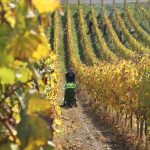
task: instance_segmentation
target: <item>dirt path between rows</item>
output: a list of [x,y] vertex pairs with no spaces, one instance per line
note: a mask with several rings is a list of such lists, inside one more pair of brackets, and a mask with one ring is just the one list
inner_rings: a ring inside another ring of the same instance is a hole
[[63,133],[64,131],[61,141],[62,144],[63,142],[63,147],[62,145],[63,150],[109,150],[110,148],[110,146],[104,142],[106,139],[102,134],[100,130],[96,129],[97,128],[93,125],[92,121],[87,115],[84,111],[82,105],[78,103],[78,108],[74,108],[62,109],[63,130]]
[[[87,105],[80,102],[78,102],[78,108],[74,108],[62,109],[62,123],[63,121],[62,129],[62,135],[55,140],[56,146],[57,146],[58,150],[105,150],[138,150],[138,148],[133,147],[132,143],[127,143],[125,139],[124,140],[125,136],[114,131],[112,129],[104,120],[101,120],[101,118],[97,118],[95,115],[90,112]],[[61,144],[61,148],[58,148],[60,146]]]

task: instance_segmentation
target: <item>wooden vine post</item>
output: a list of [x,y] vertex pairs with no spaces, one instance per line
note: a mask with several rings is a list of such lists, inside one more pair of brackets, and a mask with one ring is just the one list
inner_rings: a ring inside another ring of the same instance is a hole
[[139,0],[136,0],[136,7],[139,8]]
[[102,9],[104,6],[104,0],[101,0]]
[[78,5],[80,5],[80,0],[78,0]]
[[113,0],[113,6],[115,6],[115,0]]
[[90,6],[92,6],[92,0],[90,0]]
[[113,9],[115,9],[115,0],[113,0]]
[[127,6],[127,0],[124,0],[124,8],[128,7]]
[[101,0],[102,9],[102,13],[104,9],[104,0]]

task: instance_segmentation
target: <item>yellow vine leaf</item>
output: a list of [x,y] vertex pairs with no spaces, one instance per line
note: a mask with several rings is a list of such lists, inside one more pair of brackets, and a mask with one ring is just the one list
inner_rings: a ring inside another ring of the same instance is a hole
[[7,11],[7,13],[5,15],[6,20],[9,22],[11,27],[14,28],[15,27],[16,21],[15,17],[13,16],[12,15],[11,11]]
[[34,113],[48,110],[49,108],[50,110],[50,106],[48,100],[44,99],[36,98],[31,98],[30,100],[29,98],[28,105],[28,109],[27,114],[32,115],[32,113]]
[[57,133],[61,133],[61,130],[59,129],[55,129],[56,134]]
[[21,121],[21,117],[20,117],[19,113],[13,113],[13,118],[15,118],[16,123],[19,123]]
[[29,141],[30,141],[25,149],[26,150],[38,150],[39,148],[39,146],[41,146],[45,145],[45,141],[40,140],[36,140],[32,139],[32,136]]
[[39,44],[36,51],[33,52],[33,55],[32,55],[35,60],[40,60],[40,58],[45,58],[43,57],[48,56],[49,52],[49,47],[46,43],[44,44]]
[[57,119],[55,119],[55,123],[60,126],[62,124],[61,120]]
[[54,61],[56,60],[56,55],[52,53],[51,54],[51,60]]
[[[9,53],[15,58],[17,59],[19,58],[21,60],[28,60],[32,58],[32,59],[36,61],[43,58],[47,57],[49,55],[50,49],[47,38],[46,37],[44,33],[42,33],[40,34],[32,30],[28,31],[24,32],[26,33],[19,35],[18,33],[10,42],[10,43],[7,48],[8,48]],[[18,45],[19,42],[19,47]]]
[[60,115],[61,115],[61,111],[60,107],[57,106],[56,109],[57,114]]
[[60,7],[59,1],[57,0],[33,0],[33,3],[34,5],[40,13],[45,13],[54,11],[56,8]]

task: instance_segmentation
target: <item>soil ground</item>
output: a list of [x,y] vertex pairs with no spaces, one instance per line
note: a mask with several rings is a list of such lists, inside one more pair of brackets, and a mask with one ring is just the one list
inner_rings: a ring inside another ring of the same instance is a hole
[[96,116],[95,114],[91,112],[88,105],[84,104],[80,101],[78,101],[78,107],[76,108],[63,108],[62,111],[62,123],[63,121],[62,132],[63,132],[61,136],[56,138],[55,141],[57,147],[61,146],[62,147],[57,149],[59,150],[109,150],[140,150],[129,142],[128,141],[128,137],[123,133],[116,132],[108,122],[109,118],[105,117]]

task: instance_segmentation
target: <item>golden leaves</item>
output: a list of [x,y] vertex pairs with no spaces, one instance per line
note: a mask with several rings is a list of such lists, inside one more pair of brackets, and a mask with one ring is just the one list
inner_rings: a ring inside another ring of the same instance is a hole
[[9,22],[11,27],[14,28],[16,23],[16,19],[13,15],[12,17],[12,12],[11,11],[7,11],[7,13],[5,15],[6,20]]
[[40,13],[45,13],[54,11],[56,8],[60,7],[59,0],[33,0],[33,4],[37,9]]
[[[50,52],[50,47],[49,42],[45,34],[45,29],[42,28],[49,23],[48,17],[49,17],[48,13],[59,7],[59,1],[55,0],[33,0],[34,8],[31,5],[30,1],[14,1],[13,0],[14,4],[7,0],[1,0],[0,12],[4,11],[2,12],[0,23],[1,23],[0,30],[1,37],[0,42],[0,50],[1,48],[0,57],[1,61],[0,66],[0,82],[2,91],[1,94],[4,106],[3,106],[5,111],[1,112],[1,116],[5,116],[8,117],[8,126],[10,129],[10,131],[5,129],[2,124],[2,128],[4,128],[5,134],[7,141],[12,142],[15,138],[17,139],[15,144],[21,149],[29,150],[44,149],[51,149],[54,147],[48,140],[52,139],[53,133],[52,127],[54,121],[57,126],[61,126],[61,121],[57,119],[61,112],[56,101],[56,80],[57,78],[55,73],[55,62],[56,58],[54,54]],[[36,16],[40,14],[44,16],[41,21],[45,25],[39,26]],[[48,58],[46,64],[41,65],[40,63],[42,59],[45,59]],[[40,68],[44,66],[43,70],[48,70],[40,76]],[[48,83],[44,83],[42,79],[48,79]],[[15,129],[10,127],[15,125]],[[43,93],[44,89],[47,93]],[[45,90],[47,88],[48,86],[48,90]],[[19,142],[17,141],[19,137]],[[41,86],[43,90],[42,92]],[[7,113],[7,111],[11,114]],[[36,11],[35,6],[37,9]]]
[[42,43],[40,44],[38,44],[37,48],[33,53],[32,55],[33,59],[38,60],[40,60],[42,58],[48,57],[50,51],[50,47],[48,43],[47,39],[45,35],[42,35]]
[[61,124],[62,126],[62,124],[61,120],[55,119],[55,123],[60,126]]
[[138,39],[136,39],[131,35],[126,26],[122,18],[121,17],[121,16],[118,11],[117,11],[115,15],[115,18],[117,25],[118,23],[121,30],[124,34],[126,37],[126,38],[130,45],[133,51],[134,51],[140,54],[140,53],[144,54],[149,53],[149,49],[145,47],[140,43],[136,40]]
[[122,56],[124,58],[128,58],[129,59],[130,58],[131,59],[135,57],[135,54],[129,49],[124,46],[120,41],[115,31],[114,30],[110,20],[109,19],[106,15],[105,13],[104,16],[104,20],[108,27],[108,33],[112,39],[117,49],[117,51],[121,57]]
[[38,112],[42,112],[43,110],[43,112],[48,110],[49,108],[50,110],[50,106],[48,100],[44,99],[39,98],[41,97],[37,98],[39,97],[35,98],[34,97],[28,100],[28,107],[27,114],[31,115],[32,114]]
[[[26,31],[26,32],[22,34],[18,34],[11,40],[9,46],[8,44],[7,48],[10,54],[14,56],[14,58],[22,60],[39,60],[43,58],[48,57],[50,51],[50,47],[49,46],[48,41],[45,35],[43,34],[36,33],[35,31],[31,30],[30,31]],[[19,42],[19,46],[18,44]]]
[[100,50],[100,54],[101,52],[103,56],[104,55],[103,57],[107,60],[112,61],[117,61],[117,58],[115,54],[108,48],[107,44],[104,39],[101,31],[99,30],[98,25],[98,24],[95,13],[93,6],[91,12],[91,16],[93,23],[93,27],[95,31],[94,31],[97,37],[97,39],[100,45],[101,49]]
[[[15,5],[14,3],[10,3],[9,1],[3,1],[3,9],[5,12],[5,15],[4,16],[6,20],[10,25],[13,29],[14,28],[16,24],[16,15],[14,10],[16,6]],[[1,9],[2,9],[1,6],[0,9]],[[1,10],[0,11],[3,11]]]

